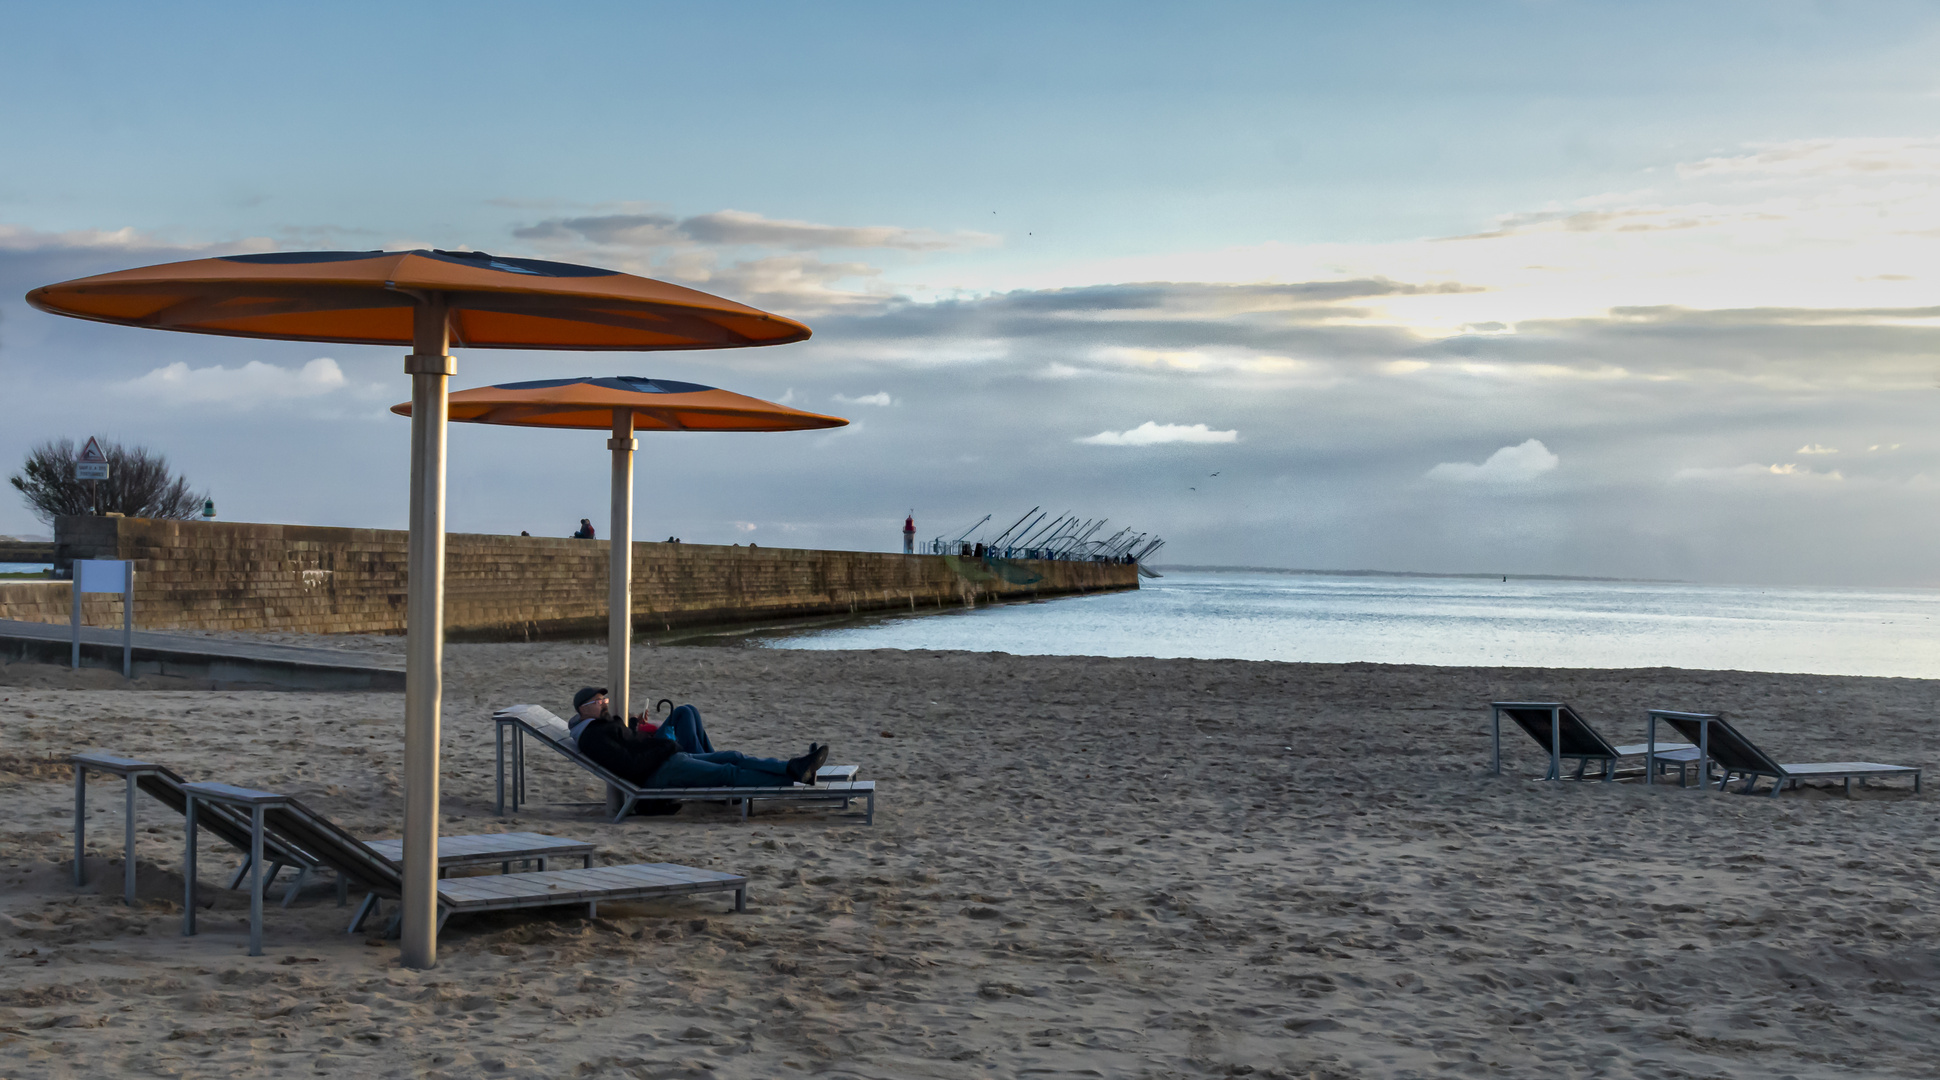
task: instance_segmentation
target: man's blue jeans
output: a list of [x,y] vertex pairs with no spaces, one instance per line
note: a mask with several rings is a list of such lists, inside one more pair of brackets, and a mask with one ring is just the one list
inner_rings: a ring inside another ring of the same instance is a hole
[[756,758],[731,750],[697,754],[677,752],[656,770],[643,786],[650,788],[720,787],[776,787],[792,785],[785,762],[774,759]]
[[674,740],[682,752],[690,754],[711,754],[714,750],[697,709],[691,705],[682,705],[673,709],[667,720],[658,729],[658,734]]

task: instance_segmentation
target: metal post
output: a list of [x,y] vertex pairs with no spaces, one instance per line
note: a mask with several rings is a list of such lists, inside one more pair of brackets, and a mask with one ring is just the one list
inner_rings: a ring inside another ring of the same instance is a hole
[[83,594],[81,590],[81,582],[79,572],[71,570],[71,610],[70,615],[72,644],[71,667],[76,669],[80,666],[81,634],[83,619]]
[[186,796],[185,817],[184,889],[184,910],[183,933],[187,937],[195,934],[195,916],[197,871],[196,864],[196,841],[197,825],[196,798],[192,791]]
[[85,854],[85,817],[86,807],[85,784],[86,768],[76,762],[75,769],[74,813],[75,817],[74,833],[74,884],[78,886],[85,884],[84,858]]
[[1500,775],[1500,708],[1492,708],[1492,775]]
[[1646,786],[1654,785],[1655,763],[1655,732],[1658,718],[1655,711],[1650,711],[1648,714],[1647,733],[1646,766]]
[[135,905],[136,889],[136,812],[137,774],[130,772],[125,775],[125,835],[124,900],[130,906]]
[[448,308],[443,296],[434,295],[419,301],[414,318],[414,352],[406,358],[406,371],[412,376],[412,452],[407,614],[407,677],[405,723],[405,810],[401,902],[401,961],[408,968],[427,969],[436,965],[436,877],[439,818],[439,747],[441,710],[445,536],[446,426],[448,414],[448,379],[456,368],[448,352]]
[[263,899],[265,884],[263,873],[265,808],[261,802],[251,803],[252,822],[251,851],[252,874],[251,879],[249,948],[248,956],[262,956],[262,933]]
[[1552,713],[1551,765],[1549,780],[1560,781],[1560,707],[1550,709]]
[[631,575],[631,540],[633,509],[633,455],[638,441],[634,438],[634,415],[630,409],[614,409],[612,416],[612,435],[607,444],[612,453],[610,515],[609,606],[609,639],[608,680],[610,704],[615,714],[623,721],[630,715]]
[[1700,756],[1699,760],[1700,770],[1700,789],[1708,788],[1708,770],[1709,766],[1708,745],[1709,719],[1702,719],[1700,723]]
[[124,657],[123,670],[124,678],[132,678],[132,640],[134,597],[134,572],[132,560],[126,564],[125,572],[124,613]]

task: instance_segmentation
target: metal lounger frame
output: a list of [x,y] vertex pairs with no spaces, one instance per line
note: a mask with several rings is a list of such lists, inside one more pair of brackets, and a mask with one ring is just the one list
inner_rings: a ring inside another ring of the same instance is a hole
[[1501,771],[1501,717],[1507,712],[1514,722],[1550,752],[1550,765],[1545,780],[1561,779],[1563,759],[1574,758],[1578,763],[1573,780],[1584,780],[1588,762],[1594,760],[1603,762],[1599,778],[1606,782],[1614,780],[1617,760],[1646,754],[1653,749],[1669,749],[1654,742],[1632,746],[1614,746],[1566,702],[1512,702],[1492,702],[1492,773],[1499,775]]
[[[845,810],[853,800],[865,800],[864,825],[873,825],[875,781],[848,781],[810,786],[706,788],[642,788],[620,777],[517,716],[495,714],[497,779],[495,812],[505,816],[509,790],[511,809],[515,814],[525,800],[524,737],[528,734],[609,786],[608,811],[614,811],[613,823],[624,822],[640,800],[739,802],[742,820],[748,819],[753,800],[804,802],[840,802]],[[512,736],[508,748],[508,727]]]
[[1774,798],[1789,784],[1795,788],[1802,779],[1827,777],[1844,779],[1845,794],[1850,795],[1852,779],[1883,775],[1912,775],[1916,795],[1920,790],[1922,771],[1920,767],[1886,765],[1868,762],[1800,763],[1780,764],[1734,727],[1722,713],[1695,713],[1672,710],[1649,709],[1650,736],[1654,739],[1656,721],[1661,719],[1698,745],[1699,787],[1709,787],[1712,779],[1711,763],[1717,763],[1717,789],[1724,792],[1734,777],[1744,778],[1739,794],[1752,794],[1760,777],[1771,777],[1773,786],[1765,793]]
[[[88,770],[123,775],[127,781],[126,809],[125,900],[134,903],[134,791],[145,792],[178,814],[185,814],[188,798],[183,777],[161,764],[103,754],[77,753],[69,756],[75,768],[75,884],[84,884],[85,775]],[[242,861],[226,887],[232,890],[239,888],[251,865],[251,826],[248,816],[221,804],[204,804],[198,807],[198,823],[242,854]],[[296,866],[300,872],[287,890],[282,905],[287,907],[317,864],[315,859],[283,838],[271,835],[264,837],[264,853],[270,867],[263,888],[268,889],[285,866]]]
[[[665,864],[637,864],[632,866],[602,867],[438,881],[439,927],[454,912],[566,906],[584,903],[596,915],[598,902],[705,892],[733,891],[735,912],[746,911],[746,877]],[[265,826],[294,839],[344,879],[357,882],[366,894],[345,932],[354,934],[375,910],[379,899],[398,899],[403,888],[399,871],[389,860],[327,818],[293,799],[264,808]]]
[[[130,781],[127,802],[127,865],[133,868],[133,792],[143,790],[179,814],[184,814],[187,802],[186,780],[163,764],[102,754],[78,753],[69,756],[76,769],[75,831],[76,885],[83,883],[85,772],[90,770],[122,774]],[[440,838],[439,872],[466,866],[500,864],[506,873],[512,872],[512,862],[536,862],[543,871],[551,858],[578,857],[590,868],[596,844],[529,833],[448,836]],[[197,826],[214,833],[243,856],[226,887],[239,890],[252,865],[252,827],[248,815],[221,803],[201,802],[197,811]],[[320,861],[270,828],[263,838],[268,868],[263,887],[267,891],[285,866],[298,867],[298,875],[286,889],[280,906],[289,907]],[[134,876],[131,868],[126,875],[126,901],[134,902]],[[347,882],[339,878],[339,905],[347,901]]]

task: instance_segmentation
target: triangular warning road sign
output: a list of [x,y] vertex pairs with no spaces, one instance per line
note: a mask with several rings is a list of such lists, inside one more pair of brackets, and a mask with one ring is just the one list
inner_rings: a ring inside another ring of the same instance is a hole
[[99,446],[96,437],[90,437],[86,445],[80,454],[79,461],[85,463],[106,463],[107,459]]

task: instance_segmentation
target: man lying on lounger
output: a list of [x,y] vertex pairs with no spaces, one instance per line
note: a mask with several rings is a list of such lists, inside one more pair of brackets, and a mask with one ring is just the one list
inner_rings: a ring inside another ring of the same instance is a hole
[[812,743],[808,753],[786,761],[749,756],[735,751],[713,751],[697,710],[686,704],[674,710],[667,723],[650,729],[644,713],[635,726],[611,715],[607,690],[587,686],[574,695],[575,718],[571,726],[580,752],[609,771],[643,788],[739,787],[782,787],[798,782],[813,784],[817,769],[827,761],[828,746]]

